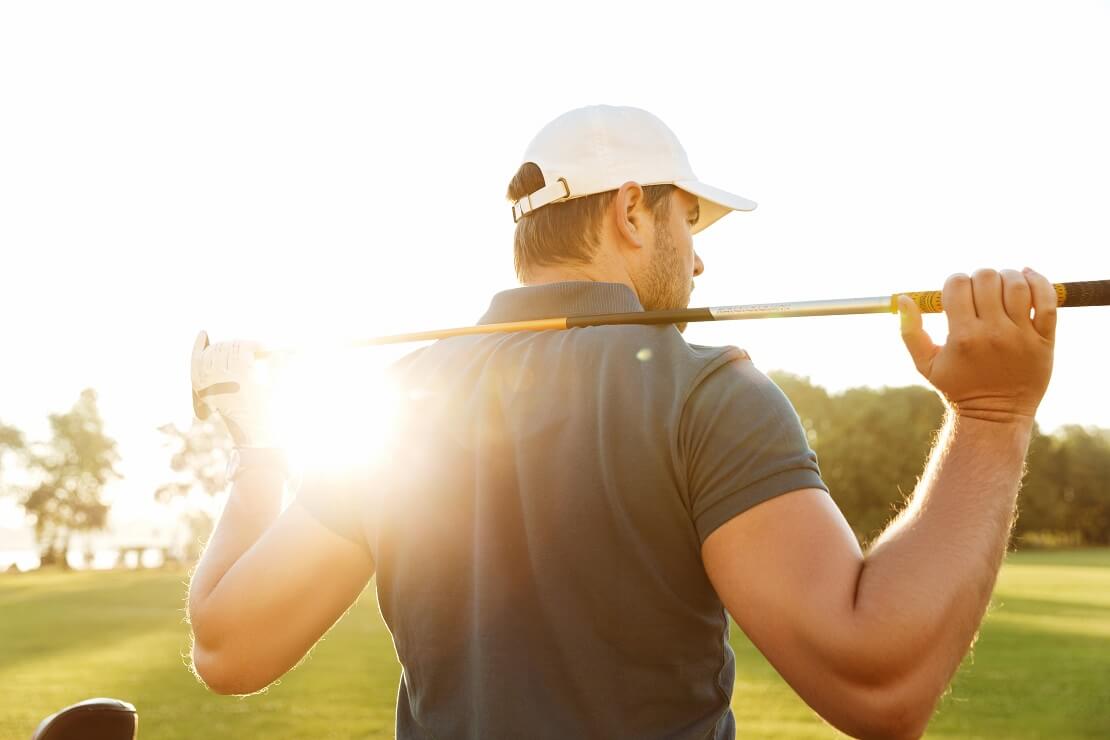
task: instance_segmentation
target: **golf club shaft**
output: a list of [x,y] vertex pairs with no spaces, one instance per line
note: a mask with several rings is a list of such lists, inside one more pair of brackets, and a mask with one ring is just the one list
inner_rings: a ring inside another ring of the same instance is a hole
[[[353,348],[434,340],[458,336],[509,332],[555,330],[607,325],[644,325],[675,324],[731,320],[886,313],[897,313],[898,294],[874,297],[756,304],[574,316],[469,326],[382,336],[352,342],[347,346]],[[1110,305],[1110,280],[1054,284],[1058,307]],[[905,292],[925,314],[942,312],[941,291]],[[262,357],[296,353],[298,350],[267,350],[256,355]]]

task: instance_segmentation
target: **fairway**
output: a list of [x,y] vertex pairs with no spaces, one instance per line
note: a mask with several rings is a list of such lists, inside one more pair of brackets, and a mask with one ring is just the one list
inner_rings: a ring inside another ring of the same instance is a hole
[[[130,700],[139,709],[139,738],[391,738],[399,667],[370,590],[299,668],[261,695],[235,699],[209,694],[186,670],[187,634],[183,609],[186,576],[183,572],[159,571],[48,573],[0,576],[0,684],[6,688],[0,704],[0,738],[29,738],[39,719],[67,704],[98,695]],[[1110,549],[1011,554],[1001,574],[993,603],[972,658],[965,662],[929,729],[928,737],[991,738],[1110,738]],[[740,737],[835,737],[790,690],[734,627],[732,642],[738,658],[736,691],[733,702]]]

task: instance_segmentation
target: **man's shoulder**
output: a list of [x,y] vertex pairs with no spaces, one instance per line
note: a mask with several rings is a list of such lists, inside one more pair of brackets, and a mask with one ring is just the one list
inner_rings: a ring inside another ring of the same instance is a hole
[[750,361],[751,357],[746,350],[732,345],[723,345],[717,346],[686,343],[689,353],[694,361],[712,362],[717,361],[729,362],[734,361]]
[[[718,397],[723,393],[742,393],[751,386],[760,384],[765,377],[753,364],[747,351],[734,345],[708,345],[689,343],[675,326],[612,326],[600,327],[607,336],[600,344],[608,355],[617,360],[608,366],[639,366],[643,372],[636,374],[646,379],[651,390],[673,397],[680,407],[696,394]],[[629,362],[623,359],[631,356],[639,362]]]
[[739,347],[730,345],[704,345],[689,343],[682,339],[681,344],[677,350],[684,358],[690,374],[689,378],[691,387],[695,387],[702,384],[708,378],[717,374],[722,368],[731,367],[743,368],[748,370],[752,369],[751,358],[747,351]]
[[[688,343],[675,326],[625,325],[608,325],[559,331],[525,332],[458,337],[439,341],[406,354],[391,365],[390,372],[397,379],[429,372],[437,373],[452,368],[457,371],[460,363],[474,369],[502,355],[511,356],[516,363],[526,356],[532,361],[551,362],[552,353],[616,371],[619,366],[628,369],[638,366],[650,376],[665,376],[670,386],[689,392],[725,366],[743,367],[752,365],[747,350],[731,345],[716,346]],[[540,352],[531,352],[538,346],[545,348]],[[746,367],[742,374],[752,372],[752,368]]]

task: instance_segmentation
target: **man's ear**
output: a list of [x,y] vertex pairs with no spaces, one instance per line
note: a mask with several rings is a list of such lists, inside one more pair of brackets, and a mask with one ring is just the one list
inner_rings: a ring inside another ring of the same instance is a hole
[[645,231],[646,221],[645,195],[641,186],[637,182],[625,182],[618,190],[611,206],[613,210],[617,232],[622,241],[641,249],[647,236]]

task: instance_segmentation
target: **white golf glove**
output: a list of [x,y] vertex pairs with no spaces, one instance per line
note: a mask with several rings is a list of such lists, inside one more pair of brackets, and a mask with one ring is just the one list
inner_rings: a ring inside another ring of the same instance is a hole
[[223,342],[210,346],[206,332],[202,330],[196,338],[191,359],[192,396],[195,414],[202,420],[207,418],[214,412],[221,416],[237,447],[274,447],[268,416],[269,406],[268,390],[255,376],[255,353],[261,349],[260,343],[248,341]]

